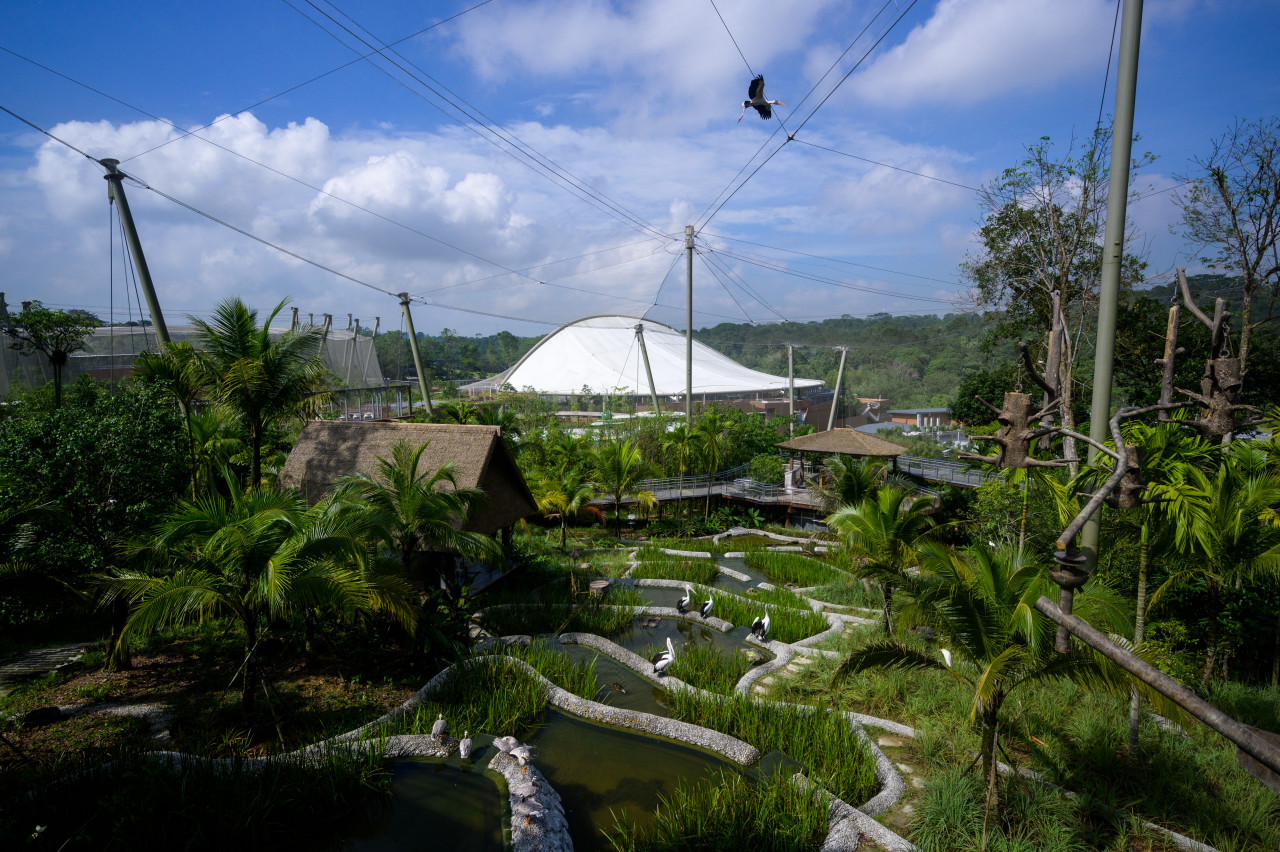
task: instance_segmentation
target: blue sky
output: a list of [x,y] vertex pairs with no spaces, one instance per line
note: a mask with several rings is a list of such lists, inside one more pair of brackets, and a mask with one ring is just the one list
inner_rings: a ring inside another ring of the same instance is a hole
[[[623,312],[684,326],[683,226],[696,222],[695,326],[727,321],[813,320],[846,314],[943,312],[965,304],[957,268],[972,244],[981,211],[973,190],[1022,158],[1025,146],[1047,135],[1061,151],[1113,108],[1113,91],[1104,92],[1115,0],[969,0],[845,2],[508,0],[374,4],[266,0],[209,4],[126,2],[107,20],[99,3],[15,0],[7,6],[0,51],[0,104],[91,155],[124,160],[123,169],[149,186],[349,278],[290,257],[199,216],[136,183],[126,185],[167,322],[174,325],[234,294],[265,310],[287,296],[306,313],[401,327],[396,292],[411,292],[418,331],[535,334],[588,313]],[[1176,177],[1236,119],[1275,115],[1280,94],[1271,41],[1280,28],[1280,5],[1270,0],[1146,0],[1136,116],[1140,150],[1159,155],[1137,183],[1150,196],[1129,209],[1154,277],[1163,282],[1176,264],[1198,269],[1197,250],[1172,234]],[[103,170],[76,153],[0,113],[0,259],[6,298],[129,316],[118,244],[112,266]],[[751,112],[737,123],[751,72],[766,76],[768,96],[789,104],[777,110],[795,136],[717,209],[721,200],[786,138]],[[395,46],[391,60],[374,55],[262,104],[258,103],[455,15]],[[105,98],[14,54],[100,90]]]

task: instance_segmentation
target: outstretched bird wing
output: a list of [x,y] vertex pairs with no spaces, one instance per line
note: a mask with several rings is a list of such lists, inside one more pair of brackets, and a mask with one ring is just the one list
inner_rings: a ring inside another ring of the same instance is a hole
[[758,75],[750,82],[748,96],[752,100],[763,97],[764,81],[763,75]]

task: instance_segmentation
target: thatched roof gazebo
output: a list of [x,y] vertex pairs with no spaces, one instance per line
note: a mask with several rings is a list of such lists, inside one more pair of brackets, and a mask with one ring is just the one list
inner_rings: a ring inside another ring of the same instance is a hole
[[803,472],[804,453],[837,454],[864,457],[870,456],[892,458],[896,471],[896,457],[906,452],[906,446],[850,428],[835,428],[798,437],[778,443],[777,447],[789,451],[789,471],[794,470],[794,457],[798,452]]
[[380,458],[391,460],[394,445],[406,440],[416,447],[427,443],[420,461],[420,471],[431,472],[447,462],[454,463],[458,487],[481,487],[489,499],[464,523],[463,530],[492,535],[537,511],[534,499],[497,426],[405,423],[386,421],[307,421],[277,480],[282,486],[298,489],[311,506],[332,492],[340,476],[359,471],[376,477]]

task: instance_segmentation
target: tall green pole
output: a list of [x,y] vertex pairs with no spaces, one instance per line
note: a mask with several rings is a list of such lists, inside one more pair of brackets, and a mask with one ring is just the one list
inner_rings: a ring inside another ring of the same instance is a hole
[[687,225],[685,229],[685,244],[687,256],[686,330],[686,397],[685,401],[686,415],[686,426],[692,427],[693,347],[692,329],[693,321],[693,270],[694,240],[694,225]]
[[168,344],[170,339],[134,222],[122,183],[124,175],[118,171],[119,160],[114,159],[103,159],[98,162],[108,171],[104,177],[108,182],[108,196],[115,202],[133,260],[139,283],[143,290],[154,330],[161,343]]
[[827,429],[829,432],[834,426],[834,421],[836,417],[836,413],[843,385],[843,376],[846,360],[847,352],[847,348],[840,347],[841,355],[838,371],[837,380],[833,397],[831,410],[829,414]]
[[409,305],[410,305],[409,293],[398,293],[409,338],[409,343],[414,362],[420,389],[424,400],[426,413],[430,418],[434,414],[429,394],[427,382],[422,362]]
[[[1100,287],[1090,428],[1090,438],[1103,443],[1108,439],[1118,306],[1118,295],[1124,249],[1124,238],[1136,93],[1136,87],[1143,0],[1123,0],[1123,12],[1117,68],[1117,78],[1107,205]],[[1100,511],[1094,513],[1081,532],[1080,550],[1085,559],[1084,570],[1091,574],[1097,565],[1100,535]],[[1065,613],[1071,613],[1072,591],[1063,588],[1059,603]],[[1058,650],[1065,651],[1067,646],[1066,630],[1060,628],[1057,643]],[[1088,463],[1095,463],[1098,451],[1091,446],[1088,453]]]

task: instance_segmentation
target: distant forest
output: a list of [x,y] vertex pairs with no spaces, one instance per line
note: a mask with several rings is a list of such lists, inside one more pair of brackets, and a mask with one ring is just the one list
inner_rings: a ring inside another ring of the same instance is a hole
[[[750,368],[785,376],[787,372],[787,343],[794,347],[795,376],[821,379],[831,388],[836,381],[841,346],[848,350],[844,381],[845,397],[886,397],[893,408],[952,407],[970,423],[982,417],[971,404],[975,392],[998,404],[1004,391],[1013,389],[1019,381],[1013,340],[993,339],[994,316],[959,313],[944,315],[845,317],[805,323],[788,322],[758,325],[724,323],[695,331],[695,338]],[[1175,283],[1123,294],[1119,319],[1116,376],[1119,401],[1145,404],[1153,400],[1160,378],[1153,360],[1161,355],[1166,316],[1176,289]],[[463,337],[447,329],[439,336],[419,335],[422,357],[435,382],[457,384],[488,377],[510,367],[541,338],[521,337],[505,331],[489,336]],[[1259,406],[1280,403],[1280,325],[1266,322],[1255,329],[1245,393],[1246,401]],[[1200,323],[1183,311],[1180,344],[1188,350],[1179,367],[1178,386],[1197,389],[1207,346]],[[414,369],[406,335],[398,330],[377,335],[376,346],[383,373],[389,379],[405,379]],[[1211,315],[1214,298],[1222,297],[1238,309],[1240,292],[1233,279],[1202,274],[1189,280],[1196,301]],[[1254,298],[1254,322],[1280,315],[1272,288],[1265,287]],[[1089,400],[1087,384],[1092,372],[1092,341],[1085,340],[1077,374],[1086,384],[1075,396],[1082,402]]]

